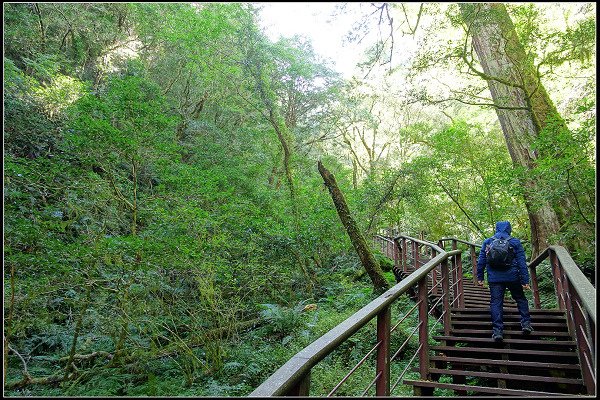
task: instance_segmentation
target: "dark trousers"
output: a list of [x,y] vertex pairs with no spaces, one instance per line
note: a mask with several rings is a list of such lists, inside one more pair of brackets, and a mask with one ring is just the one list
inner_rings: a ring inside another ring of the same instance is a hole
[[493,332],[503,332],[503,309],[504,295],[507,288],[510,290],[512,298],[514,299],[517,304],[521,319],[521,325],[530,323],[531,319],[529,311],[528,301],[524,293],[523,288],[519,281],[512,282],[489,282],[489,287],[491,300],[490,305],[490,311],[492,322]]

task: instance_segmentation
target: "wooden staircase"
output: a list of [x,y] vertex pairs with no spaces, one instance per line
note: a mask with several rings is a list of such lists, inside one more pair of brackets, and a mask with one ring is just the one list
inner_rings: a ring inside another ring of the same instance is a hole
[[[426,396],[435,394],[435,389],[453,390],[456,395],[547,396],[582,395],[587,393],[583,381],[575,342],[569,332],[564,311],[530,309],[534,331],[528,335],[522,334],[519,313],[508,291],[504,304],[504,340],[498,343],[491,338],[492,328],[489,310],[489,290],[464,279],[464,307],[451,309],[451,325],[448,334],[444,334],[444,329],[438,330],[438,335],[431,337],[438,343],[429,348],[436,354],[430,357],[430,380],[404,379],[404,383],[413,386],[415,395]],[[430,301],[435,302],[438,296],[432,295]],[[409,267],[408,274],[414,270]]]
[[[484,395],[534,397],[567,396],[594,396],[596,392],[596,291],[563,247],[551,245],[529,263],[533,304],[530,309],[534,331],[527,335],[523,334],[516,305],[507,292],[504,304],[504,340],[500,343],[491,339],[492,327],[489,309],[489,290],[476,284],[471,274],[476,267],[476,244],[453,238],[443,238],[436,243],[392,232],[374,237],[375,244],[388,257],[394,261],[393,270],[398,283],[296,354],[253,391],[250,397],[281,396],[307,396],[311,393],[312,370],[360,329],[370,333],[374,345],[338,383],[325,391],[330,396],[334,395],[360,367],[370,362],[375,368],[372,381],[355,394],[361,397],[373,393],[377,396],[394,396],[401,384],[410,385],[417,396],[446,395]],[[552,280],[557,303],[554,309],[542,308],[538,283],[542,278]],[[411,316],[416,320],[411,332],[402,330],[407,336],[402,345],[392,347],[392,338],[400,324]],[[407,295],[416,302],[409,310],[402,310],[398,316],[394,303]],[[392,370],[391,364],[401,361],[405,364],[402,372]],[[406,351],[412,338],[419,340],[415,351]],[[406,376],[414,364],[418,379]],[[547,260],[549,269],[544,271],[537,268]],[[450,241],[453,250],[446,250],[443,244]],[[459,243],[468,246],[468,250],[457,249]]]

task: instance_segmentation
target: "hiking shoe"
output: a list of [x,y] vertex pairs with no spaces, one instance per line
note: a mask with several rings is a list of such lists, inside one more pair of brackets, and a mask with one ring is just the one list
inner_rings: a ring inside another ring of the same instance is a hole
[[492,336],[492,339],[497,342],[499,342],[503,341],[503,334],[500,332],[494,332]]
[[532,324],[528,323],[522,326],[522,331],[524,335],[528,335],[534,330],[531,325]]

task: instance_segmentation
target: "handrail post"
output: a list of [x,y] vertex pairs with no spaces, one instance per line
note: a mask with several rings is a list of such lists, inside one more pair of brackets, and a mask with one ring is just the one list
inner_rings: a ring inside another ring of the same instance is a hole
[[457,289],[455,284],[456,280],[456,276],[455,257],[451,256],[452,257],[449,257],[450,262],[449,269],[449,278],[451,301],[451,306],[458,307],[457,303],[456,305]]
[[541,303],[539,293],[538,283],[537,276],[537,272],[535,267],[531,267],[529,268],[531,284],[533,294],[533,298],[534,308],[537,309],[541,309]]
[[564,290],[562,282],[562,278],[561,269],[560,270],[558,259],[554,251],[550,250],[549,253],[552,270],[557,298],[558,308],[562,311],[566,311],[566,305],[564,297]]
[[376,396],[390,396],[390,343],[391,307],[387,306],[377,316],[377,341],[381,343],[377,349],[376,376],[380,374],[380,375],[376,383]]
[[[456,281],[453,283],[456,284],[456,288],[458,295],[458,308],[464,308],[464,304],[465,302],[464,297],[463,282],[462,259],[461,254],[453,255],[455,262],[455,271]],[[457,241],[455,238],[452,242],[452,250],[457,250]]]
[[406,238],[402,238],[402,267],[404,272],[406,273],[407,271],[407,255],[408,251],[407,246],[407,242]]
[[287,394],[287,396],[294,396],[305,397],[309,395],[310,387],[310,376],[311,374],[309,370],[300,381],[291,388]]
[[[432,294],[437,295],[438,293],[438,289],[437,285],[438,281],[438,267],[435,267],[432,271]],[[431,249],[431,259],[435,258],[437,254],[436,250]]]
[[419,267],[419,245],[417,242],[413,241],[412,252],[413,250],[413,260],[414,268],[416,271]]
[[450,309],[450,295],[449,291],[450,289],[449,278],[448,263],[447,259],[444,259],[441,264],[442,293],[443,298],[442,301],[444,313],[443,317],[444,333],[447,337],[450,333],[450,327],[451,323],[450,316],[451,316]]
[[465,306],[464,290],[463,285],[463,280],[462,259],[461,254],[454,255],[457,259],[457,270],[458,282],[457,286],[459,295],[459,307],[464,308]]
[[575,324],[574,315],[573,302],[571,296],[572,291],[570,283],[568,279],[564,274],[563,268],[561,268],[561,278],[564,292],[565,308],[568,330],[572,337],[576,337],[577,333],[577,328]]
[[399,254],[399,247],[397,241],[394,239],[392,239],[393,245],[393,255],[394,265],[397,269],[398,268]]
[[428,333],[428,316],[427,281],[427,277],[425,276],[419,281],[418,288],[418,298],[420,303],[418,308],[419,320],[419,341],[420,345],[419,356],[419,366],[420,378],[425,380],[429,379],[429,356]]
[[475,247],[474,245],[470,245],[471,264],[472,266],[472,276],[473,282],[476,286],[478,282],[477,273],[477,257]]

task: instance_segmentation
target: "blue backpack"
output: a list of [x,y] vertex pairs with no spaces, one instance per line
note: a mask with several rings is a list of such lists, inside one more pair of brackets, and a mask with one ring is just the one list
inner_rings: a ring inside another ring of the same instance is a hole
[[514,256],[514,249],[510,245],[509,241],[511,237],[505,238],[507,239],[494,238],[486,248],[486,257],[490,268],[505,271],[511,267]]

